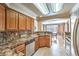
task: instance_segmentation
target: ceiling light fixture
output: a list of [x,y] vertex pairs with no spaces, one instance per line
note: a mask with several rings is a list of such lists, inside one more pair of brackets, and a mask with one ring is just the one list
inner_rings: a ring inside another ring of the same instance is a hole
[[46,3],[34,3],[34,4],[42,13],[46,15],[47,14],[49,13],[48,7],[47,7]]
[[55,11],[55,13],[59,11],[63,8],[63,3],[51,3],[51,6],[54,13]]

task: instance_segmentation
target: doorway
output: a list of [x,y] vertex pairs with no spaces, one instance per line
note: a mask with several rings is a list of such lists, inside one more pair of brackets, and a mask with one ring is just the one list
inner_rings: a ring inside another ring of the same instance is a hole
[[55,44],[62,48],[65,46],[64,36],[65,28],[65,24],[63,23],[59,24],[48,24],[44,25],[44,28],[43,26],[44,31],[48,31],[52,33],[52,43],[51,41],[52,45]]

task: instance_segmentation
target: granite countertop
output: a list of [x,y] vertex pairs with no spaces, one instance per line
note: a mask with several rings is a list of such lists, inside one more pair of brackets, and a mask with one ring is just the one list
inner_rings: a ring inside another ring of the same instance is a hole
[[29,37],[23,37],[16,40],[16,44],[13,46],[21,45],[19,44],[27,43],[32,40],[36,38],[34,37],[38,37],[34,35],[33,35]]
[[53,32],[45,31],[37,31],[34,33],[51,33]]
[[[14,50],[16,46],[20,45],[20,44],[26,44],[27,45],[27,44],[30,44],[32,42],[35,41],[35,38],[38,37],[39,35],[36,34],[34,34],[28,37],[21,37],[21,38],[17,39],[9,43],[9,44],[8,44],[3,47],[4,46],[0,47],[0,49],[1,51],[0,51],[0,55],[12,55],[13,56],[13,55],[18,55],[17,53],[16,54]],[[8,52],[11,52],[10,54],[7,54]],[[40,36],[45,36],[45,35],[40,35]],[[9,48],[6,50],[6,48]],[[6,52],[7,52],[7,53]],[[22,53],[21,53],[22,54]]]
[[[22,44],[35,38],[35,37],[39,37],[35,35],[33,35],[29,37],[24,37],[14,40],[10,42],[8,42],[10,43],[2,46],[0,46],[0,49],[5,49],[7,47],[12,48],[10,47],[16,46],[20,44]],[[4,46],[4,47],[3,48],[3,46]]]
[[38,31],[33,33],[36,34],[39,36],[51,35],[52,35],[52,32],[44,31]]
[[[18,55],[17,53],[13,53],[13,52],[16,52],[14,50],[16,46],[20,45],[20,44],[27,43],[30,41],[30,42],[33,42],[35,37],[38,37],[36,35],[33,35],[29,37],[24,37],[17,39],[13,41],[3,47],[3,46],[0,47],[0,55],[4,56],[3,55],[12,55],[12,54]],[[10,54],[7,54],[8,52],[12,52]],[[20,53],[22,54],[21,52]],[[7,53],[6,52],[7,52]]]

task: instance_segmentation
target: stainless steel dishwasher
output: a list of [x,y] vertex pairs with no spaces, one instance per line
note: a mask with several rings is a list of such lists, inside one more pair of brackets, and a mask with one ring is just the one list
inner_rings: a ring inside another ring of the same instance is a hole
[[31,56],[35,51],[35,39],[31,39],[33,40],[28,41],[26,47],[26,56]]

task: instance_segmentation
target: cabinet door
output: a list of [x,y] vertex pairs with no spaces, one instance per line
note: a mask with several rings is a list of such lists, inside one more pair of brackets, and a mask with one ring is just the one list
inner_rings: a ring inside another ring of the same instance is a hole
[[31,30],[34,31],[34,20],[35,19],[31,18]]
[[44,37],[41,36],[39,37],[40,47],[45,47],[45,41]]
[[26,24],[25,26],[26,23],[26,19],[24,15],[20,14],[19,15],[19,30],[26,30]]
[[50,36],[45,36],[45,45],[48,47],[50,47]]
[[18,13],[10,9],[7,9],[6,14],[7,12],[7,27],[6,25],[7,29],[8,30],[18,30]]
[[39,41],[38,37],[36,38],[35,39],[35,51],[39,49],[40,45],[39,46]]
[[4,8],[1,4],[0,7],[0,31],[4,31],[5,29],[5,6]]
[[28,16],[27,19],[27,28],[25,29],[30,30],[31,30],[31,21],[29,20],[31,20]]
[[22,52],[25,56],[26,52],[25,54],[26,49],[25,44],[20,44],[22,45],[17,46],[15,49],[17,53]]

